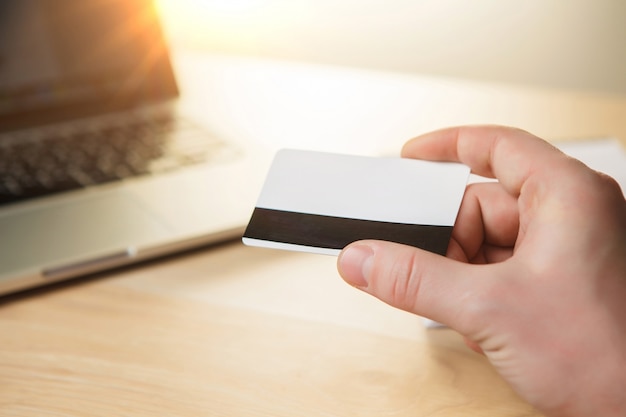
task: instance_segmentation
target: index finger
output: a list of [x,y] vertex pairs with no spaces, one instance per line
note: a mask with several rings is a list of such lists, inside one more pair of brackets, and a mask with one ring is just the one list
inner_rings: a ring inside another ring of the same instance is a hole
[[501,126],[462,126],[435,131],[415,138],[407,142],[402,149],[402,157],[440,161],[460,162],[469,166],[475,174],[498,179],[508,192],[519,197],[522,187],[533,174],[540,173],[551,174],[547,170],[554,172],[555,165],[568,159],[559,150],[545,141],[523,130]]

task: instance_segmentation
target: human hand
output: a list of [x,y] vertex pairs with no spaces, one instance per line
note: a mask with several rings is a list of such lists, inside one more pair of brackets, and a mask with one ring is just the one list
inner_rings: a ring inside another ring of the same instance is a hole
[[617,183],[524,131],[503,127],[484,126],[444,129],[408,141],[401,152],[404,157],[443,161],[457,161],[469,165],[475,174],[495,178],[499,181],[468,185],[456,222],[446,257],[411,247],[382,241],[360,241],[347,246],[338,257],[338,271],[348,283],[394,306],[440,322],[458,331],[479,348],[520,396],[549,416],[626,416],[626,201]]

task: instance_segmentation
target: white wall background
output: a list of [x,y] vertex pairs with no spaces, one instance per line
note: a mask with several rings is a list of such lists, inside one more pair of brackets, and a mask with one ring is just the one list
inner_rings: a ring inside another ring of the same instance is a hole
[[221,52],[379,69],[491,80],[512,83],[626,93],[626,1],[621,0],[245,0],[158,0],[167,32],[174,46]]

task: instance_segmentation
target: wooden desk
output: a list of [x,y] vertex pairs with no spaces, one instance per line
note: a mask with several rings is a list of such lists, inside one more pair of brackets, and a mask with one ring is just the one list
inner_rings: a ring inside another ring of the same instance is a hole
[[4,416],[69,415],[197,416],[202,415],[309,416],[322,415],[421,416],[442,415],[533,416],[532,408],[520,401],[481,356],[467,349],[460,338],[450,330],[425,330],[417,317],[395,310],[347,286],[337,275],[333,258],[249,248],[235,243],[53,289],[10,299],[0,307],[0,414]]
[[[116,415],[151,416],[247,415],[252,416],[528,416],[539,415],[512,392],[483,357],[467,349],[459,336],[450,330],[424,328],[419,318],[394,309],[346,285],[336,274],[335,258],[250,248],[231,243],[52,288],[9,297],[0,302],[0,416],[111,416]],[[366,152],[387,151],[416,133],[446,124],[487,121],[516,124],[553,138],[609,134],[626,138],[626,99],[575,92],[546,91],[427,78],[218,57],[182,58],[185,79],[206,78],[206,82],[193,91],[207,123],[222,133],[245,140],[256,138],[274,146],[289,145]]]

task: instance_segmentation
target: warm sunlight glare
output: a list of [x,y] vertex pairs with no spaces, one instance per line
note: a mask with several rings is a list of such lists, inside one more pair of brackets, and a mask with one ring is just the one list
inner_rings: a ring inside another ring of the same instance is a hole
[[253,47],[254,41],[254,34],[260,23],[268,16],[262,16],[264,0],[156,0],[157,7],[171,42],[185,45],[209,47],[219,49],[233,48],[237,49]]

